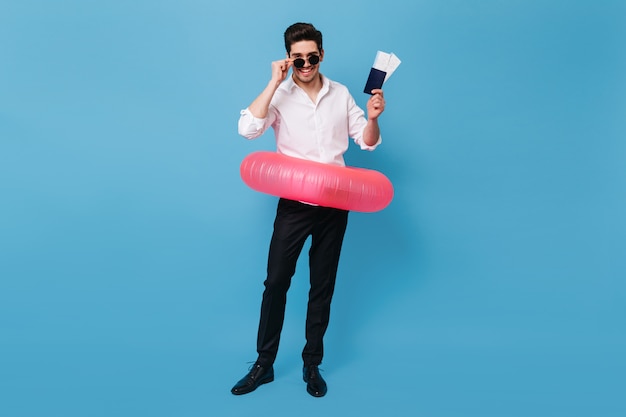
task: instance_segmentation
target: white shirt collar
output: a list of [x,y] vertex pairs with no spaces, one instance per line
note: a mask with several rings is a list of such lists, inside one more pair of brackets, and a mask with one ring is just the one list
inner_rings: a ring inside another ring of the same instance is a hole
[[[294,88],[301,88],[293,79],[293,75],[291,75],[281,84],[281,88],[283,88],[289,92],[293,91]],[[330,80],[322,74],[320,74],[322,81],[322,87],[319,93],[320,98],[329,91],[330,87]]]

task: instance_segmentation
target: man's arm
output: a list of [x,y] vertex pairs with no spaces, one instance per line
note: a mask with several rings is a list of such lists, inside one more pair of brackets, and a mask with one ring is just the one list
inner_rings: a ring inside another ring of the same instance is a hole
[[281,60],[272,62],[272,75],[271,79],[266,87],[258,97],[247,107],[254,117],[261,119],[263,119],[267,117],[271,101],[274,94],[282,82],[287,76],[289,69],[292,65],[292,61],[288,59]]
[[379,89],[372,90],[373,96],[367,101],[367,111],[368,121],[363,133],[363,142],[369,146],[372,146],[376,144],[380,136],[380,130],[378,122],[378,118],[385,108],[385,102],[383,94],[383,90]]

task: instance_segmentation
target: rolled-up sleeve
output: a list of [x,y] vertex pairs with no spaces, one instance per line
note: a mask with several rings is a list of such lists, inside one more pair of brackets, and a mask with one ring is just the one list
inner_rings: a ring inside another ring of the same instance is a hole
[[258,118],[253,115],[248,108],[240,111],[240,117],[238,123],[238,133],[242,136],[248,139],[254,139],[262,135],[271,125],[272,118],[270,115],[263,119]]

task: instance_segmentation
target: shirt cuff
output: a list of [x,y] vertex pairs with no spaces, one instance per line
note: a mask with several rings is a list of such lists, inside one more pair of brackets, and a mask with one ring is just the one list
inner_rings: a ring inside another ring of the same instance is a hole
[[382,136],[379,135],[379,137],[377,141],[374,145],[368,145],[361,139],[358,143],[361,149],[361,150],[365,150],[372,151],[378,147],[382,142]]
[[255,138],[259,136],[266,130],[266,126],[267,118],[262,119],[256,117],[250,112],[249,108],[240,111],[240,117],[238,127],[239,134],[245,137],[250,139]]

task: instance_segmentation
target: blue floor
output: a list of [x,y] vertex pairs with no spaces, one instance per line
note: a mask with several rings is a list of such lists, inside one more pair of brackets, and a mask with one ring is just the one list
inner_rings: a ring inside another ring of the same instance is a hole
[[[532,289],[529,282],[514,289],[472,277],[437,277],[426,283],[425,268],[416,267],[414,277],[397,277],[390,268],[384,277],[376,269],[393,267],[382,258],[370,273],[352,274],[342,269],[335,296],[332,320],[326,339],[326,358],[321,368],[330,388],[326,397],[319,399],[308,396],[301,375],[300,351],[302,347],[306,294],[306,265],[302,263],[292,285],[280,352],[275,366],[276,380],[247,395],[236,397],[229,390],[255,359],[254,345],[261,280],[239,274],[227,279],[202,267],[201,241],[185,243],[186,255],[157,259],[126,262],[126,274],[90,270],[66,270],[65,278],[33,274],[51,265],[22,265],[32,278],[6,285],[3,293],[20,299],[3,300],[2,409],[6,416],[243,416],[252,413],[279,416],[307,415],[516,416],[622,416],[625,335],[615,316],[623,306],[598,304],[593,297],[611,300],[612,294],[555,293],[560,290],[545,283]],[[343,265],[358,255],[353,248],[364,239],[349,231]],[[240,269],[250,271],[264,263],[261,256],[251,256],[250,263]],[[546,295],[523,294],[523,290],[545,291]],[[353,225],[369,218],[357,213]],[[587,301],[585,311],[575,306]],[[195,269],[185,262],[196,261]]]

